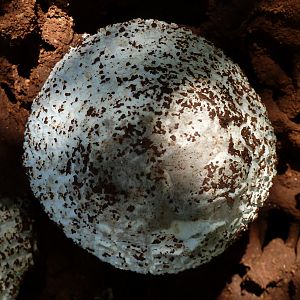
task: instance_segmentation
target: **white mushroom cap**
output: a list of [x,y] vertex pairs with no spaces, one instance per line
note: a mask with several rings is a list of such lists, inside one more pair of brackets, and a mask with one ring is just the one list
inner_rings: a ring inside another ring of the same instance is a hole
[[33,263],[33,253],[35,250],[35,245],[32,232],[32,223],[26,215],[26,211],[20,199],[2,198],[0,200],[0,300],[11,300],[16,298],[18,294],[21,282],[25,273]]
[[55,67],[33,105],[26,132],[24,164],[27,168],[33,192],[43,205],[50,218],[60,225],[67,236],[102,260],[110,263],[118,268],[153,274],[174,273],[203,264],[222,252],[237,235],[256,215],[258,209],[267,197],[275,171],[275,137],[264,106],[239,68],[220,51],[204,39],[193,34],[190,30],[155,20],[137,20],[113,25],[100,30],[97,34],[85,37],[81,46],[72,49]]

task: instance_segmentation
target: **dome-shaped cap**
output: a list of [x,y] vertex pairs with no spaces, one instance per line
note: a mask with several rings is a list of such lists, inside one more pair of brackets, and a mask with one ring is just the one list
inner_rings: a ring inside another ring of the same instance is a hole
[[61,226],[68,237],[101,259],[119,268],[154,274],[173,273],[205,263],[223,251],[233,239],[256,215],[267,196],[275,170],[275,137],[264,106],[237,65],[211,44],[187,29],[155,20],[137,20],[113,25],[100,30],[97,34],[85,37],[82,45],[72,49],[55,67],[34,103],[26,129],[24,164],[27,168],[33,192],[43,205],[50,218]]

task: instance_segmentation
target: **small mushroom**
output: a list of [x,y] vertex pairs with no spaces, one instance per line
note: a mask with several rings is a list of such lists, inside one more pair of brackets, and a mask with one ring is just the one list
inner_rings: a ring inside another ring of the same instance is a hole
[[264,106],[239,67],[209,42],[193,33],[188,29],[159,21],[135,19],[131,21],[108,26],[94,35],[86,35],[82,44],[73,49],[56,65],[33,104],[26,131],[24,146],[24,164],[27,169],[32,190],[52,220],[59,224],[69,238],[101,259],[119,268],[138,272],[155,274],[174,273],[208,262],[215,256],[223,252],[239,233],[256,217],[258,209],[266,199],[275,171],[275,137]]
[[25,273],[33,264],[33,254],[36,250],[36,246],[34,240],[32,232],[32,223],[27,215],[26,209],[24,206],[24,202],[17,198],[16,199],[6,198],[1,198],[0,201],[0,300],[9,300],[16,299],[19,291],[20,285]]

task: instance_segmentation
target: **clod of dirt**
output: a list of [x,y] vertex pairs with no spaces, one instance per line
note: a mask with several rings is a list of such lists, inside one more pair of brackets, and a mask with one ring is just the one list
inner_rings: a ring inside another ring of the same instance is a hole
[[275,172],[275,136],[266,115],[265,108],[239,68],[209,42],[193,34],[190,30],[162,22],[136,19],[132,21],[109,26],[92,36],[87,36],[81,46],[72,49],[55,67],[33,105],[26,133],[24,163],[28,171],[33,191],[51,218],[62,226],[67,236],[103,260],[119,268],[154,274],[174,273],[205,263],[223,251],[257,214],[257,210],[268,196],[268,190]]
[[23,140],[25,124],[28,116],[28,111],[21,107],[19,103],[12,103],[4,91],[0,86],[0,164],[1,168],[0,179],[1,184],[0,193],[2,195],[15,195],[22,196],[27,189],[27,183],[22,166],[22,162],[20,158],[21,154],[21,147]]
[[36,17],[35,12],[35,0],[21,0],[23,1],[15,0],[10,1],[3,1],[0,5],[0,37],[8,40],[11,42],[17,41],[24,39],[28,35],[35,30],[37,26],[37,22],[35,22]]
[[255,72],[261,84],[265,85],[265,86],[282,90],[292,85],[292,81],[287,75],[281,67],[267,53],[265,49],[256,45],[253,45],[251,50],[251,61]]
[[51,6],[45,16],[45,21],[42,26],[41,31],[43,40],[56,48],[64,45],[68,45],[72,41],[73,35],[73,22],[72,18],[68,16],[65,12],[55,6]]
[[[296,294],[296,287],[294,283],[293,276],[299,272],[299,260],[296,255],[297,255],[300,243],[298,239],[299,235],[299,224],[295,221],[288,229],[287,236],[283,239],[278,237],[271,239],[264,247],[267,237],[267,232],[274,234],[274,228],[267,228],[271,225],[266,220],[260,216],[255,222],[251,224],[250,231],[249,241],[246,252],[242,258],[241,263],[244,268],[245,273],[234,275],[231,281],[219,296],[217,300],[260,299],[265,299],[269,300],[276,299],[288,299],[289,294],[291,299],[299,299],[292,296]],[[276,226],[280,227],[288,225],[280,223],[285,220],[277,217],[281,215],[274,214]]]
[[15,145],[20,143],[23,139],[24,130],[26,121],[28,116],[28,111],[23,108],[21,108],[19,103],[12,103],[3,89],[0,86],[0,143],[3,144]]
[[300,7],[299,2],[291,0],[285,1],[275,0],[277,1],[261,1],[256,9],[256,14],[258,15],[255,20],[248,29],[252,33],[259,33],[279,44],[294,48],[299,48],[300,44],[300,31],[299,27]]
[[[275,284],[281,280],[281,279],[286,277],[285,272],[290,272],[291,268],[295,262],[296,255],[295,253],[295,249],[286,246],[283,240],[279,238],[272,240],[264,249],[263,253],[252,263],[250,271],[247,274],[247,280],[254,282],[259,285],[262,289],[266,289],[269,284]],[[281,264],[281,260],[285,262],[284,264]]]
[[278,175],[274,180],[274,184],[270,191],[270,202],[275,205],[276,205],[291,215],[297,220],[300,220],[300,202],[297,197],[300,193],[300,173],[289,168],[285,173],[286,174]]

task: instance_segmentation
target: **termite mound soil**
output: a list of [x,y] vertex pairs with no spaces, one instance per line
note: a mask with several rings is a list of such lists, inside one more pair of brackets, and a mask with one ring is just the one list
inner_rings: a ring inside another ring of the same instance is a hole
[[[74,299],[78,300],[115,299],[236,299],[300,299],[300,245],[299,239],[300,203],[300,2],[296,0],[281,1],[255,0],[210,0],[176,3],[172,1],[103,0],[99,1],[87,0],[83,2],[78,0],[1,0],[0,6],[0,196],[19,196],[31,199],[39,250],[35,267],[28,272],[23,281],[18,300]],[[75,245],[62,234],[61,230],[49,220],[31,194],[21,162],[24,126],[30,112],[31,104],[54,65],[70,47],[78,44],[82,33],[95,33],[97,29],[106,25],[131,19],[136,17],[157,19],[189,26],[213,42],[241,66],[266,106],[277,136],[278,172],[267,203],[260,213],[258,218],[250,227],[225,253],[204,266],[175,275],[147,276],[118,270],[100,261]]]

